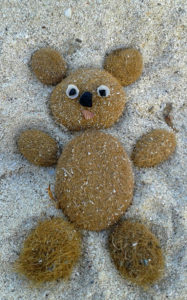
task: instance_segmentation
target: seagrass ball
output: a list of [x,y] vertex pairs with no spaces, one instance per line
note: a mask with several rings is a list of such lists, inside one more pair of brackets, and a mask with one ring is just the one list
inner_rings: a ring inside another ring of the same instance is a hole
[[104,64],[104,68],[115,77],[118,79],[122,86],[126,86],[132,83],[138,79],[142,73],[143,65],[143,61],[141,53],[138,50],[129,48],[125,49],[121,48],[111,52],[106,58]]
[[94,69],[79,69],[71,74],[55,87],[51,95],[50,102],[51,111],[56,121],[70,130],[79,130],[93,128],[98,129],[103,128],[107,128],[114,124],[119,119],[123,112],[126,100],[125,93],[122,87],[116,78],[104,70]]
[[78,261],[81,254],[81,237],[79,232],[75,230],[72,224],[60,218],[53,218],[39,223],[37,227],[32,231],[25,241],[19,257],[15,264],[16,271],[24,275],[29,279],[33,281],[33,283],[38,284],[42,283],[46,281],[51,281],[59,279],[67,279],[69,278],[74,267]]
[[60,82],[65,75],[67,67],[65,62],[58,51],[55,50],[50,48],[42,48],[38,50],[32,55],[31,64],[32,69],[38,79],[44,84],[51,85],[55,85]]
[[175,150],[176,146],[176,141],[175,134],[166,130],[162,129],[156,129],[142,136],[137,142],[132,153],[131,157],[134,163],[137,167],[154,167],[154,166],[163,162],[169,158]]
[[56,141],[47,134],[41,131],[32,129],[34,130],[26,130],[22,132],[18,139],[18,147],[23,156],[30,162],[36,165],[41,166],[50,166],[56,164],[57,160],[57,155],[58,147]]
[[82,229],[98,231],[106,228],[115,223],[125,212],[131,203],[133,192],[133,187],[134,183],[131,163],[121,143],[115,138],[108,134],[97,131],[88,131],[75,138],[66,145],[57,165],[55,189],[56,196],[61,208],[65,214],[78,227]]
[[127,279],[145,288],[147,288],[160,278],[162,276],[164,268],[164,260],[160,244],[156,237],[142,224],[135,222],[135,223],[128,221],[124,221],[116,227],[111,234],[109,238],[109,247],[111,256],[114,263],[121,274],[123,276]]

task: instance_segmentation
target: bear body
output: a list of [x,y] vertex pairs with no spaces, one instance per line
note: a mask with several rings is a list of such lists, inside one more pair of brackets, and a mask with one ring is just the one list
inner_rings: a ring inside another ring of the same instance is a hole
[[123,147],[118,140],[108,134],[97,131],[87,131],[83,134],[75,138],[65,147],[57,165],[55,191],[56,196],[62,210],[70,219],[74,223],[81,229],[94,230],[98,231],[107,228],[118,220],[120,216],[124,214],[131,202],[133,194],[133,187],[134,183],[131,163]]

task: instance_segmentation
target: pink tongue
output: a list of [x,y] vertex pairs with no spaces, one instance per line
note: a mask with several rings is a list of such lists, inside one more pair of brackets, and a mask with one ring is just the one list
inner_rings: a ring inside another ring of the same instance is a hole
[[87,110],[82,110],[82,113],[85,119],[88,120],[93,118],[94,117],[94,113]]

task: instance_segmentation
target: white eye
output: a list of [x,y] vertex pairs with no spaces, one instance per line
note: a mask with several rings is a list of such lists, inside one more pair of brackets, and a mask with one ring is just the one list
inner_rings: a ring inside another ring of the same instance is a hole
[[79,89],[77,88],[78,87],[72,84],[71,84],[69,85],[68,86],[66,92],[66,96],[67,94],[68,98],[73,99],[77,98],[79,94]]
[[107,86],[103,85],[102,85],[97,88],[97,92],[100,97],[106,97],[110,95],[110,90]]

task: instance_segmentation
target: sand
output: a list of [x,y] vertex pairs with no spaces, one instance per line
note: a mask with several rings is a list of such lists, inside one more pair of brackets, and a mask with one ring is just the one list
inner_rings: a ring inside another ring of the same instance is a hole
[[[158,1],[88,0],[54,1],[22,0],[2,0],[0,4],[0,87],[0,209],[0,300],[29,299],[109,300],[156,299],[186,299],[185,276],[185,222],[187,214],[185,210],[187,183],[187,140],[186,69],[185,28],[186,14],[185,0]],[[141,221],[159,238],[165,255],[166,265],[163,279],[146,291],[121,278],[110,259],[107,243],[109,231],[95,232],[83,231],[83,255],[69,282],[47,283],[38,288],[33,287],[29,281],[13,271],[13,263],[18,256],[24,239],[39,220],[44,219],[48,216],[63,216],[62,212],[56,209],[50,199],[46,190],[50,182],[53,191],[55,176],[55,168],[40,168],[32,165],[20,155],[16,145],[17,138],[22,130],[28,128],[43,129],[57,140],[62,148],[75,134],[59,127],[51,117],[48,104],[52,87],[43,86],[30,71],[30,57],[35,50],[45,46],[54,47],[64,55],[70,70],[82,67],[97,67],[101,69],[105,53],[120,46],[133,47],[140,50],[144,58],[144,70],[140,79],[125,89],[128,100],[123,116],[117,124],[105,131],[114,135],[122,142],[129,156],[137,139],[143,134],[152,129],[161,128],[172,130],[165,122],[163,112],[167,102],[172,104],[171,114],[173,125],[176,129],[177,147],[175,154],[167,161],[152,169],[138,169],[134,167],[135,185],[133,204],[123,218],[131,218]]]

